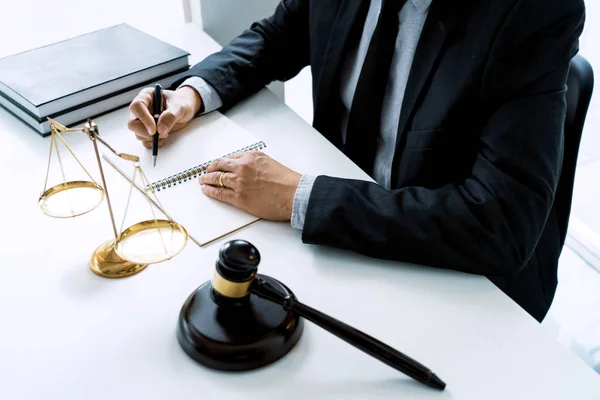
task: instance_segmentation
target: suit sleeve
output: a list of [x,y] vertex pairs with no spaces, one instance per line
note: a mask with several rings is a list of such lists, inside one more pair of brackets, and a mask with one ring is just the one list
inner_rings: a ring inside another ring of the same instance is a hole
[[433,189],[421,187],[406,187],[391,191],[371,182],[320,176],[315,180],[309,201],[302,237],[305,243],[325,245],[352,250],[373,257],[434,266],[490,276],[514,276],[527,264],[535,249],[551,210],[561,168],[566,85],[570,59],[576,54],[585,13],[582,2],[573,0],[561,2],[518,1],[496,36],[485,67],[482,95],[493,106],[491,115],[480,135],[476,158],[470,176],[463,181]]
[[309,48],[308,15],[309,0],[282,0],[276,8],[273,15],[254,23],[220,51],[209,56],[194,66],[173,85],[178,87],[185,79],[195,76],[203,79],[215,89],[221,99],[225,110],[274,81],[286,81],[298,74],[302,68],[309,64]]

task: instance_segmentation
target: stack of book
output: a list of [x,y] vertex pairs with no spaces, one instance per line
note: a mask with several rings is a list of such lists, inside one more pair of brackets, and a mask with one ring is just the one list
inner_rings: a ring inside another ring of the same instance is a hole
[[120,24],[50,45],[0,59],[0,104],[44,137],[50,133],[48,116],[67,126],[76,124],[128,105],[141,89],[158,83],[167,89],[189,69],[189,53],[155,38],[126,24]]

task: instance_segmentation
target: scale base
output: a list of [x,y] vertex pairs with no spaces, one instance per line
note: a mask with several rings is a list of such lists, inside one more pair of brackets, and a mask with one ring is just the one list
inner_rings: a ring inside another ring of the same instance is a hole
[[[177,337],[180,345],[188,356],[206,367],[224,371],[246,371],[256,369],[272,363],[286,355],[296,344],[300,338],[303,330],[303,320],[295,313],[284,310],[282,306],[251,294],[247,300],[238,304],[220,304],[215,301],[215,296],[210,280],[201,286],[188,297],[181,310],[177,327]],[[258,276],[271,283],[290,296],[295,296],[287,287],[275,279],[259,274]]]
[[115,240],[110,240],[99,246],[94,252],[89,261],[89,267],[94,273],[102,277],[114,279],[127,277],[138,273],[147,267],[147,264],[137,264],[126,260],[120,257],[115,251]]

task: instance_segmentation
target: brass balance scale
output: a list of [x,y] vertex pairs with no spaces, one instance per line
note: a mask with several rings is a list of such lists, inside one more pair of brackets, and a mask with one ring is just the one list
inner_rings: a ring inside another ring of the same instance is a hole
[[[139,163],[139,156],[117,152],[107,142],[100,138],[97,124],[89,119],[83,127],[76,129],[68,128],[48,117],[51,129],[50,150],[43,192],[38,201],[38,205],[47,216],[58,218],[73,218],[89,213],[98,207],[106,197],[114,238],[100,245],[94,252],[89,260],[89,267],[97,275],[107,278],[123,278],[139,273],[149,265],[169,260],[182,251],[188,240],[188,234],[185,228],[170,218],[162,206]],[[131,184],[123,221],[125,222],[132,194],[134,188],[142,193],[148,202],[153,218],[135,224],[125,229],[117,229],[98,146],[98,141],[118,158],[131,162],[133,169],[132,178],[128,178],[111,163]],[[102,183],[102,186],[95,180],[72,150],[60,133],[82,133],[89,138],[93,146]],[[67,181],[59,148],[59,144],[63,145],[90,179]],[[48,189],[48,180],[54,152],[60,167],[62,182]],[[157,218],[155,208],[164,214],[166,219]],[[136,182],[136,176],[141,180],[140,186]]]

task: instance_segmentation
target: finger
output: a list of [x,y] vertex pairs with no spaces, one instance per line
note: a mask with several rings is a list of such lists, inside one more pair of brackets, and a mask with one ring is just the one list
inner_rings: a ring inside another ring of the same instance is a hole
[[[233,189],[233,180],[234,174],[229,172],[223,173],[223,171],[215,171],[217,172],[212,172],[202,175],[199,179],[200,183],[214,186],[221,187],[221,181],[225,187]],[[222,179],[221,174],[223,174]]]
[[147,134],[141,133],[139,133],[135,132],[135,135],[137,139],[143,142],[149,141],[148,142],[152,141],[151,140],[150,138]]
[[226,188],[222,188],[209,185],[201,185],[201,189],[204,194],[212,198],[226,203],[233,204],[234,200],[234,193],[232,189]]
[[[135,132],[135,135],[137,139],[143,142],[152,142],[152,137],[148,135],[144,132],[143,131],[141,132]],[[159,138],[159,144],[162,139]]]
[[233,159],[224,158],[220,158],[215,160],[209,165],[207,169],[207,173],[212,172],[219,171],[228,172],[232,172],[235,166],[235,161],[233,161]]
[[173,106],[173,107],[166,109],[160,116],[158,120],[158,132],[161,137],[166,138],[169,134],[180,118],[182,112],[181,108],[177,106]]
[[227,157],[227,158],[232,159],[239,159],[243,157],[244,157],[245,153],[235,153],[228,156]]
[[151,140],[151,136],[149,135],[148,134],[146,129],[144,125],[139,120],[129,121],[128,126],[129,130],[133,132],[138,140]]
[[153,101],[152,97],[152,89],[146,88],[141,91],[132,102],[129,107],[130,111],[134,117],[141,121],[149,135],[153,135],[156,131],[156,127],[154,119],[149,111],[151,110]]

